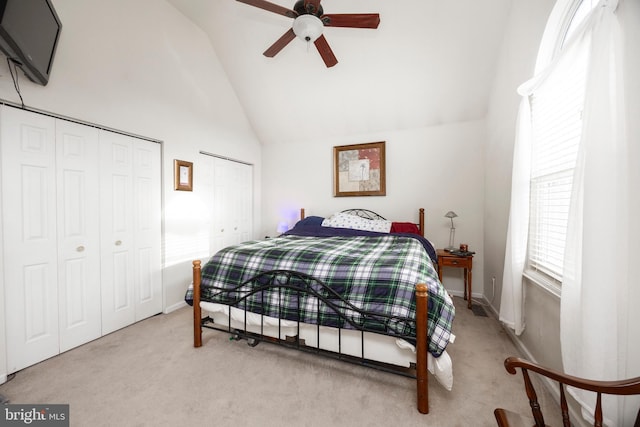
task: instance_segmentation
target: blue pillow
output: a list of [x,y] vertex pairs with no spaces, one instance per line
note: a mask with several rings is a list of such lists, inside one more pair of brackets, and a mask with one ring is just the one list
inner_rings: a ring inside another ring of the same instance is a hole
[[323,217],[315,216],[309,216],[299,221],[295,224],[294,228],[300,226],[317,226],[321,225],[324,219]]

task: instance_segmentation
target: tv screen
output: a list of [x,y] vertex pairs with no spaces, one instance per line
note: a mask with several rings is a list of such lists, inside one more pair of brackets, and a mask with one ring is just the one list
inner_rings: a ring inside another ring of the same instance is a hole
[[0,0],[0,49],[21,67],[29,79],[39,84],[46,85],[48,82],[58,41],[62,26],[60,21],[50,0]]

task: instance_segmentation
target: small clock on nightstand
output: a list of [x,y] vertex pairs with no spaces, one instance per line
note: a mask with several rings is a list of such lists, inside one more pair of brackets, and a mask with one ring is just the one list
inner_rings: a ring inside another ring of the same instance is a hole
[[464,252],[456,250],[452,251],[451,252],[443,249],[437,249],[438,267],[438,276],[440,281],[442,282],[442,271],[443,267],[447,267],[464,268],[464,299],[468,301],[467,305],[470,310],[472,307],[472,272],[473,256],[475,252],[464,251]]

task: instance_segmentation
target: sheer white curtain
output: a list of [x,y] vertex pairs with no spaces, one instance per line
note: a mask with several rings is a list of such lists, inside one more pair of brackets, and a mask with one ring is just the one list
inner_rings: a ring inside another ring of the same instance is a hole
[[531,154],[531,134],[530,105],[528,97],[523,97],[519,109],[513,165],[510,214],[508,226],[500,310],[500,321],[514,330],[517,335],[521,334],[525,329],[524,312],[524,303],[523,272],[526,262],[529,219],[529,205]]
[[[576,31],[565,45],[561,54],[543,73],[523,85],[519,90],[525,97],[521,105],[514,161],[512,196],[501,306],[500,319],[519,333],[524,329],[522,272],[526,261],[529,188],[525,188],[524,179],[529,177],[525,151],[529,149],[528,130],[523,124],[529,117],[528,98],[560,73],[584,60],[587,69],[582,132],[573,182],[563,269],[561,308],[561,347],[564,370],[573,375],[594,379],[616,379],[640,376],[640,356],[638,346],[629,342],[639,340],[640,311],[636,306],[640,280],[633,280],[630,263],[637,262],[632,251],[640,239],[636,206],[640,187],[640,157],[636,147],[640,142],[637,135],[629,135],[626,121],[625,80],[639,77],[624,75],[624,56],[623,33],[616,12],[618,0],[603,0]],[[609,425],[629,425],[636,416],[640,399],[634,398],[606,398],[604,413]],[[592,414],[595,399],[593,395],[571,391],[575,398]]]
[[[623,35],[616,11],[618,1],[610,0],[594,10],[570,48],[583,50],[589,55],[583,118],[583,129],[574,176],[566,244],[561,304],[561,346],[564,368],[567,373],[593,379],[614,379],[640,376],[640,355],[631,353],[628,339],[638,339],[638,302],[630,298],[632,287],[640,286],[631,274],[631,263],[638,261],[630,252],[638,242],[640,236],[632,222],[640,219],[633,217],[630,207],[640,188],[636,172],[640,165],[640,159],[632,144],[639,144],[637,136],[633,138],[627,133],[625,91],[625,77],[638,78],[624,75],[624,56]],[[609,425],[631,425],[637,413],[640,402],[637,398],[604,398],[604,413]],[[596,402],[593,394],[573,391],[574,396],[586,410],[591,415]]]

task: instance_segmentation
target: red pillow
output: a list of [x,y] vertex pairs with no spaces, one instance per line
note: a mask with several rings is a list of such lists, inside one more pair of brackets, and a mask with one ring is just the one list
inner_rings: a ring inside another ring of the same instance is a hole
[[413,223],[409,222],[392,222],[390,233],[410,233],[414,234],[421,235],[420,231],[417,225]]

